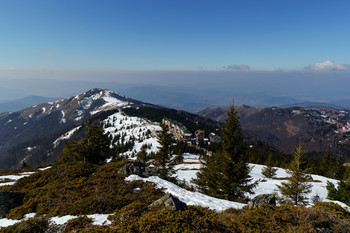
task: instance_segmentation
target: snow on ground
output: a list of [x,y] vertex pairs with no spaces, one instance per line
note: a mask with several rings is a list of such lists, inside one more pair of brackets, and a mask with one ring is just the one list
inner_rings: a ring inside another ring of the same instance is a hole
[[[24,177],[29,176],[34,173],[36,172],[22,172],[24,173],[20,173],[17,175],[8,175],[0,176],[0,186],[12,185],[15,184],[16,181]],[[6,181],[4,180],[10,180],[7,182],[2,183],[1,181]]]
[[[16,183],[16,181],[24,177],[31,176],[29,175],[33,174],[37,172],[25,172],[14,175],[6,175],[0,176],[0,186],[12,185]],[[40,168],[37,170],[42,171],[51,168],[51,166],[49,166],[44,168]],[[6,181],[4,180],[8,180],[8,182],[3,182],[1,181]]]
[[60,119],[59,118],[59,122],[63,124],[66,123],[65,114],[65,113],[62,109],[61,111],[61,115],[62,115]]
[[[266,180],[266,182],[259,182],[258,186],[255,189],[255,194],[250,196],[251,198],[259,194],[270,193],[276,192],[280,197],[281,195],[276,185],[280,185],[282,182],[286,182],[286,180],[277,180],[264,177],[261,173],[262,169],[263,169],[264,165],[254,164],[250,164],[252,168],[251,175],[254,181],[262,180]],[[312,186],[312,191],[308,195],[309,200],[317,194],[324,201],[331,201],[327,199],[327,188],[326,190],[327,180],[333,183],[337,186],[338,180],[333,179],[311,174],[314,182],[311,182]],[[285,169],[275,167],[278,168],[276,178],[284,178],[289,176]]]
[[[219,199],[210,197],[200,193],[187,191],[174,184],[156,177],[143,178],[133,175],[126,178],[127,181],[138,180],[149,181],[155,183],[158,188],[164,188],[166,192],[170,193],[177,197],[188,205],[198,205],[221,211],[230,207],[241,208],[244,204]],[[250,164],[253,181],[260,181],[254,190],[254,194],[249,196],[251,198],[261,194],[275,193],[279,196],[282,196],[277,187],[276,186],[287,180],[281,180],[266,178],[260,173],[265,165],[254,164]],[[198,155],[184,154],[184,163],[175,166],[176,175],[179,180],[185,180],[189,185],[196,186],[191,180],[196,178],[196,175],[201,166]],[[309,202],[311,198],[317,194],[323,201],[330,201],[338,204],[345,208],[350,209],[347,205],[338,201],[332,201],[327,199],[327,191],[326,186],[328,180],[337,186],[338,180],[312,174],[313,181],[312,184],[312,191],[308,194]],[[285,178],[289,176],[285,169],[275,167],[278,169],[276,173],[276,178]],[[311,201],[309,205],[312,205]]]
[[208,196],[198,192],[192,192],[184,189],[168,181],[162,179],[156,176],[152,176],[148,178],[143,178],[139,176],[135,175],[131,175],[125,178],[126,181],[130,181],[139,180],[148,181],[156,184],[157,188],[162,188],[166,190],[164,191],[170,193],[177,197],[188,205],[196,205],[209,208],[218,211],[222,211],[229,208],[241,208],[246,205],[241,203],[233,202]]
[[75,132],[81,128],[81,126],[79,126],[69,131],[61,136],[53,142],[54,148],[56,148],[60,142],[60,141],[69,139]]
[[19,222],[24,220],[28,220],[29,218],[33,218],[35,215],[35,213],[29,213],[31,214],[27,214],[23,217],[25,218],[21,220],[15,220],[11,219],[3,218],[0,219],[0,230],[3,227],[7,227],[15,224]]
[[[92,224],[95,225],[108,225],[112,222],[108,220],[107,217],[113,214],[92,214],[90,215],[86,215],[87,217],[92,219]],[[35,214],[36,213],[31,213],[25,215],[24,219],[18,220],[9,219],[5,218],[0,219],[0,229],[3,227],[7,227],[15,224],[19,222],[27,220],[30,218],[34,218]],[[68,222],[68,221],[79,217],[80,216],[67,215],[65,216],[57,217],[53,217],[49,219],[55,224],[64,224]]]
[[[125,153],[127,155],[135,154],[140,151],[143,145],[147,145],[150,147],[145,151],[148,153],[153,152],[157,152],[160,145],[157,140],[156,136],[158,131],[162,130],[161,129],[158,123],[154,123],[142,118],[136,117],[127,116],[120,112],[119,112],[110,116],[106,119],[103,122],[105,132],[108,132],[114,139],[119,138],[119,143],[122,143],[123,138],[125,143],[134,138],[135,140],[135,144],[132,150]],[[117,144],[117,142],[114,143]]]
[[122,101],[116,98],[111,96],[111,95],[113,92],[106,90],[105,93],[105,97],[104,95],[103,99],[106,103],[100,108],[103,109],[110,107],[121,107],[126,105],[129,104],[128,102],[124,101]]

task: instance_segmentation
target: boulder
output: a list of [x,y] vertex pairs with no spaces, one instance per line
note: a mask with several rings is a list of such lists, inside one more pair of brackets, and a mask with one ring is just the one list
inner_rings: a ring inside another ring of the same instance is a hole
[[165,207],[170,209],[174,211],[181,210],[185,209],[187,206],[184,202],[180,201],[177,197],[174,196],[169,193],[166,194],[166,195],[156,201],[149,205],[151,206],[148,207],[159,206],[164,205]]
[[50,227],[43,233],[60,233],[64,232],[65,228],[66,228],[67,224],[60,224],[62,225],[56,224],[52,224],[54,225],[50,225]]
[[24,195],[20,193],[13,192],[9,192],[3,191],[4,192],[0,192],[0,219],[5,217],[5,216],[10,210],[24,204],[22,203]]
[[162,178],[163,178],[160,173],[157,167],[151,167],[146,164],[136,160],[134,161],[130,160],[119,170],[119,174],[120,173],[124,175],[132,175],[130,174],[138,175],[142,177],[158,176]]
[[249,209],[256,208],[254,207],[259,207],[260,205],[265,204],[276,205],[276,198],[274,194],[262,194],[255,197],[250,201],[248,205]]

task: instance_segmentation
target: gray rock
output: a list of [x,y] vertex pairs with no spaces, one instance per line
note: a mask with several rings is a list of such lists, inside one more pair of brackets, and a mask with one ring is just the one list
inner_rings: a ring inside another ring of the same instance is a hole
[[3,191],[5,192],[0,192],[0,218],[3,218],[10,210],[19,206],[23,204],[23,199],[24,195],[20,193],[13,192],[9,192]]
[[128,163],[123,166],[118,172],[124,175],[129,175],[133,174],[138,175],[142,177],[158,176],[162,178],[163,178],[160,173],[157,167],[151,167],[146,164],[136,160],[137,161],[133,161],[129,160]]
[[56,224],[52,225],[43,233],[60,233],[64,232],[65,228],[66,228],[67,224],[63,224],[59,225]]
[[185,209],[187,206],[184,202],[180,201],[178,198],[174,196],[169,193],[166,194],[166,195],[156,201],[151,204],[150,203],[150,207],[156,206],[160,206],[163,205],[167,208],[168,208],[174,211],[181,210]]
[[259,205],[265,204],[276,205],[276,198],[274,194],[262,194],[255,197],[249,202],[248,207],[250,209],[257,207],[261,206]]

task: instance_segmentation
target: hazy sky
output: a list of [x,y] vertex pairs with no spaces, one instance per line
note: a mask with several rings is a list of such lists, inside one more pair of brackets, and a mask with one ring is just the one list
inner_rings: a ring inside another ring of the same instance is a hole
[[296,0],[243,0],[239,1],[231,0],[91,0],[1,0],[0,5],[0,28],[1,32],[0,55],[0,69],[13,69],[36,70],[46,69],[61,70],[221,70],[225,69],[242,70],[270,70],[285,69],[300,70],[319,62],[319,69],[348,69],[350,49],[349,11],[350,1]]
[[[25,0],[0,0],[0,100],[30,95],[65,96],[77,93],[91,87],[112,88],[117,91],[121,88],[116,83],[171,86],[178,96],[183,96],[179,103],[188,95],[194,95],[197,101],[207,102],[208,93],[214,95],[216,105],[223,99],[228,103],[233,97],[240,96],[240,103],[255,103],[259,95],[264,96],[264,103],[270,103],[266,96],[273,98],[283,96],[292,97],[298,100],[319,101],[348,100],[350,96],[348,89],[350,85],[350,13],[350,1],[339,0],[203,0]],[[122,86],[127,93],[137,97],[141,89],[130,89],[134,86]],[[147,101],[154,101],[146,98],[160,90],[151,88],[142,95]],[[49,80],[70,81],[75,80],[90,82],[84,83],[45,82]]]

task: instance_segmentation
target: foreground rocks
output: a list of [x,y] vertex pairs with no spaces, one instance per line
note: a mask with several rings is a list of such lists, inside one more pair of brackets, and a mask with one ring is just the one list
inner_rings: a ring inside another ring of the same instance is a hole
[[174,211],[181,210],[185,209],[187,206],[184,202],[180,201],[177,197],[174,196],[169,193],[166,194],[166,195],[156,201],[151,204],[150,205],[149,207],[157,206],[161,206],[164,205],[165,207],[170,209]]
[[274,205],[275,207],[276,203],[276,198],[274,194],[262,194],[255,197],[249,202],[248,207],[250,209],[257,207],[259,207],[263,204],[267,204]]
[[13,192],[9,192],[3,191],[5,192],[0,192],[0,218],[4,218],[7,213],[12,209],[24,204],[22,203],[24,195],[20,193]]
[[136,161],[129,160],[118,172],[124,175],[132,175],[130,174],[138,175],[142,177],[159,176],[157,177],[164,178],[160,173],[157,167],[151,167],[146,164],[136,160]]

